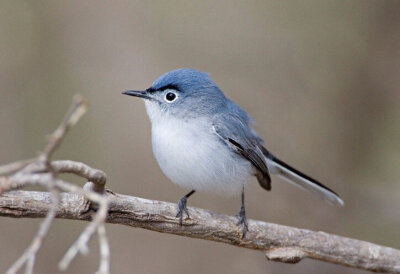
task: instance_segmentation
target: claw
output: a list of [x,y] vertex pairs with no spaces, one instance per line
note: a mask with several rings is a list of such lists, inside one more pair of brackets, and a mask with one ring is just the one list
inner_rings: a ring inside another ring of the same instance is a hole
[[239,211],[237,215],[238,219],[238,221],[237,225],[241,225],[242,229],[242,239],[244,238],[248,230],[248,226],[245,209],[244,196],[244,187],[242,188],[241,201],[241,206]]
[[179,216],[179,223],[181,226],[183,222],[183,218],[184,212],[187,216],[188,219],[190,217],[189,214],[187,207],[187,198],[185,197],[183,197],[179,200],[178,205],[178,211],[176,217],[177,219]]
[[248,228],[248,224],[245,211],[242,207],[237,215],[238,219],[237,225],[241,225],[242,231],[242,238],[244,238],[246,234],[249,229]]
[[184,212],[187,216],[187,218],[190,218],[189,213],[187,207],[187,200],[194,192],[195,194],[195,190],[192,190],[180,199],[178,203],[178,211],[176,217],[177,219],[179,216],[179,223],[182,227],[183,219]]

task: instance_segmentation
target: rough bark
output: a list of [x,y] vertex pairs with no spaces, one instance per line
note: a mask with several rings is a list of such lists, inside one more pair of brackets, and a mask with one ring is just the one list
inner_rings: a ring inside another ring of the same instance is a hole
[[[376,272],[400,273],[400,251],[390,248],[363,241],[347,238],[326,233],[252,220],[249,220],[249,231],[243,240],[239,228],[236,224],[237,220],[234,216],[217,214],[198,208],[189,208],[191,218],[185,220],[181,227],[176,216],[176,204],[117,194],[109,194],[110,201],[107,222],[143,228],[155,231],[231,244],[236,246],[263,251],[268,259],[287,263],[297,263],[305,257]],[[0,195],[0,216],[23,218],[21,217],[40,218],[45,217],[52,205],[51,193],[45,192],[23,191],[12,191]],[[59,197],[60,201],[56,218],[79,220],[90,220],[94,209],[81,194],[69,193],[60,193]]]

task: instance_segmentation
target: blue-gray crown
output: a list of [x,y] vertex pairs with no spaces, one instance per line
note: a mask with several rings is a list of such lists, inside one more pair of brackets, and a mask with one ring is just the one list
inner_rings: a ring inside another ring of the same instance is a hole
[[210,79],[207,73],[187,68],[182,68],[173,70],[164,74],[154,81],[151,87],[152,89],[157,90],[162,89],[166,87],[175,87],[175,89],[182,91],[195,91],[212,88],[216,88],[218,89],[214,82]]

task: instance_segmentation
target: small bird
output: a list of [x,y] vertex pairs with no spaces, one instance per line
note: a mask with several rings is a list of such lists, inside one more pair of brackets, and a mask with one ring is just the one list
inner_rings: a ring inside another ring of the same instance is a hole
[[244,196],[244,187],[251,177],[255,176],[261,187],[268,191],[272,189],[270,173],[276,175],[295,185],[312,192],[322,199],[334,205],[344,206],[343,201],[335,192],[314,179],[295,169],[273,155],[265,148],[263,140],[252,127],[253,121],[251,117],[235,103],[226,97],[216,84],[212,81],[207,73],[187,68],[182,68],[168,72],[156,79],[150,87],[143,91],[129,90],[121,93],[144,99],[146,110],[151,122],[152,140],[153,153],[161,169],[170,180],[180,186],[192,190],[178,201],[177,217],[181,225],[185,213],[189,219],[189,213],[187,207],[187,199],[196,191],[201,191],[227,195],[241,195],[241,205],[238,215],[238,223],[241,227],[243,237],[245,237],[248,227],[246,216]]

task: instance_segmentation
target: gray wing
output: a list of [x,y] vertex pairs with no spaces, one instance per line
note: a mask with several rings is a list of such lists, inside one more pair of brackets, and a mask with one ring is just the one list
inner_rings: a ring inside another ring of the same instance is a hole
[[218,137],[228,145],[231,149],[251,162],[257,171],[255,174],[261,187],[267,190],[271,190],[271,180],[265,157],[260,147],[261,146],[260,142],[261,138],[255,134],[253,130],[249,127],[248,122],[236,115],[223,114],[219,114],[213,117],[213,129]]

